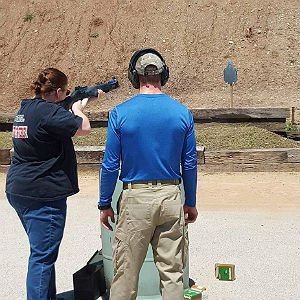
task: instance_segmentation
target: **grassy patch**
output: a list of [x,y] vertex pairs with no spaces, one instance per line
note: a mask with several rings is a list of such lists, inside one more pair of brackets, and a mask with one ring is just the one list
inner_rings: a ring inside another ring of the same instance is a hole
[[300,146],[297,142],[280,136],[269,131],[268,130],[245,124],[195,124],[197,144],[204,145],[207,150],[219,150],[226,149],[230,150],[247,149],[257,149],[280,148],[296,148]]
[[99,33],[93,32],[88,35],[93,38],[97,38],[99,35]]
[[32,21],[34,17],[33,13],[29,12],[27,12],[24,16],[23,18],[24,22],[31,22]]
[[[195,124],[195,130],[197,145],[204,145],[207,150],[219,150],[226,149],[230,150],[247,149],[287,148],[296,148],[300,146],[297,142],[280,136],[264,129],[249,125],[239,124]],[[89,136],[74,137],[73,140],[75,145],[84,146],[105,146],[106,138],[107,128],[94,128]],[[12,147],[11,136],[11,132],[0,132],[0,149],[9,149]]]
[[291,120],[290,122],[289,120],[287,123],[286,121],[285,131],[288,132],[300,132],[300,124],[292,124]]
[[0,149],[11,149],[12,147],[11,132],[0,132]]
[[107,128],[94,128],[88,136],[75,136],[73,139],[74,144],[80,146],[104,146],[106,142],[106,138]]

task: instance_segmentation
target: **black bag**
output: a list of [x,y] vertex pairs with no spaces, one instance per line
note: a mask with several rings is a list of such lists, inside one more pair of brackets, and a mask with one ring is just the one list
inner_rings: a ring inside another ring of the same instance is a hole
[[103,261],[102,250],[98,251],[98,249],[87,263],[88,264],[73,274],[74,298],[76,300],[96,300],[106,292],[106,287],[104,275],[104,270]]

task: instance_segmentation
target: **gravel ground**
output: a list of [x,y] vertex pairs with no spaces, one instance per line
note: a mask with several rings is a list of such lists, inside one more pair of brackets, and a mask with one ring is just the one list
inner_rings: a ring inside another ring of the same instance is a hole
[[[199,174],[199,182],[198,201],[199,217],[197,222],[190,226],[190,275],[199,285],[206,286],[209,298],[215,300],[247,300],[251,299],[262,300],[288,299],[293,300],[300,298],[298,266],[300,262],[300,225],[299,200],[300,190],[299,173],[219,173],[214,174]],[[65,233],[57,265],[57,282],[58,292],[69,296],[72,289],[72,274],[84,265],[95,250],[101,248],[100,233],[96,204],[98,196],[98,178],[96,173],[80,173],[81,192],[68,200],[68,215]],[[0,173],[0,224],[1,232],[0,257],[0,274],[2,281],[0,292],[0,300],[25,300],[25,280],[28,251],[28,243],[22,228],[13,209],[7,203],[4,193],[5,174]],[[236,280],[232,282],[220,281],[214,278],[214,263],[232,263],[236,265]]]

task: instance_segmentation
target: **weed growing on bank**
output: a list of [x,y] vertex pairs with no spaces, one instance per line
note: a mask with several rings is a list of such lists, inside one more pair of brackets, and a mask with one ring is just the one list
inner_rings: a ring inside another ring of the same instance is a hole
[[24,22],[31,22],[32,21],[34,17],[33,13],[29,12],[27,12],[24,16],[23,18]]

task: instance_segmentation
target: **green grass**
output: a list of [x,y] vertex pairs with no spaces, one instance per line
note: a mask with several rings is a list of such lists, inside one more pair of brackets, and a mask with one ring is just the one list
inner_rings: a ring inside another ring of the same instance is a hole
[[0,132],[0,149],[11,149],[12,147],[11,132]]
[[27,12],[24,16],[23,18],[24,22],[31,22],[32,21],[34,17],[33,13],[29,12]]
[[289,120],[287,123],[286,121],[285,131],[288,132],[300,132],[300,124],[292,124],[291,120],[290,122]]
[[107,128],[94,128],[88,136],[75,136],[73,139],[74,144],[80,146],[104,146],[106,142],[106,138]]
[[230,150],[247,149],[257,149],[280,148],[296,148],[300,146],[296,141],[285,138],[269,131],[265,129],[245,124],[206,124],[200,125],[196,124],[195,128],[197,143],[205,146],[207,150],[219,150],[226,149]]
[[[241,124],[195,124],[195,130],[197,145],[204,145],[207,150],[219,150],[226,149],[230,150],[247,149],[287,148],[295,148],[300,147],[300,144],[295,141],[285,138],[261,128],[249,125]],[[86,146],[104,146],[106,142],[106,136],[107,128],[94,128],[89,136],[75,137],[73,139],[75,145]],[[11,138],[11,132],[0,132],[0,149],[9,149],[12,147]]]
[[93,32],[88,35],[93,38],[97,38],[99,35],[99,33]]

